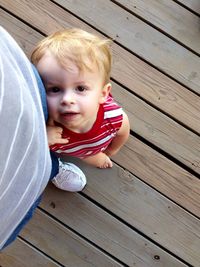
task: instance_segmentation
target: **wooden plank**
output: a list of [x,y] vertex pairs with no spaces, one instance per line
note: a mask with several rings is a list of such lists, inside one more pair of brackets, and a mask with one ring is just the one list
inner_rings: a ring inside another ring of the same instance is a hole
[[137,139],[131,136],[126,144],[120,151],[117,155],[113,157],[113,160],[151,186],[169,198],[195,215],[200,218],[200,179],[192,175],[148,146],[143,143]]
[[185,265],[143,237],[138,234],[132,229],[122,223],[82,196],[78,194],[73,194],[61,191],[50,185],[46,191],[41,206],[46,210],[61,220],[83,236],[90,240],[109,253],[122,261],[129,266],[150,267],[160,266],[171,267],[185,266]]
[[43,36],[36,31],[35,31],[31,28],[6,12],[4,10],[0,9],[0,22],[1,26],[5,28],[13,37],[26,54],[29,58],[30,56],[32,51],[36,44]]
[[200,18],[175,2],[170,0],[171,1],[155,0],[137,0],[133,1],[129,0],[115,0],[114,2],[119,4],[135,14],[136,14],[161,30],[191,49],[200,54],[200,47],[199,45],[200,41],[199,28]]
[[199,0],[176,0],[177,2],[182,4],[190,9],[195,12],[199,14],[200,14],[200,4]]
[[[51,255],[52,258],[56,260],[61,264],[65,266],[84,267],[90,267],[94,266],[99,267],[105,266],[114,267],[118,267],[123,266],[111,258],[101,251],[96,248],[86,241],[85,241],[68,229],[45,214],[38,210],[37,210],[32,219],[26,226],[20,234],[25,239],[38,248],[46,254]],[[77,212],[75,207],[74,211]]]
[[[113,91],[116,98],[122,105],[125,109],[129,115],[132,129],[138,134],[142,136],[174,157],[195,171],[195,172],[200,173],[199,155],[200,151],[200,137],[185,129],[166,116],[155,110],[145,103],[133,95],[132,95],[122,88],[113,83],[114,85]],[[35,41],[36,36],[41,39],[43,37],[35,34],[30,40],[31,44]],[[194,106],[193,112],[195,113],[196,106],[200,108],[200,105],[194,103],[193,108]],[[192,98],[192,101],[197,101],[198,104],[199,99],[196,95],[196,98]],[[176,110],[174,111],[178,113],[179,103],[178,101]],[[13,24],[12,23],[6,26],[12,28]],[[190,121],[193,121],[193,117],[191,114]],[[197,119],[196,121],[196,125],[200,126]],[[168,102],[168,108],[172,109]],[[29,29],[27,39],[30,34]],[[186,100],[182,102],[183,106]],[[144,88],[141,83],[141,88]],[[20,29],[22,26],[20,23]],[[129,73],[130,77],[131,75],[130,71]],[[180,96],[180,102],[182,97]],[[179,113],[182,113],[182,109]],[[186,117],[186,118],[188,122],[188,117]],[[123,54],[121,50],[121,55]],[[16,29],[16,27],[12,29]],[[139,86],[138,89],[139,92]],[[167,101],[166,104],[167,107]]]
[[23,18],[24,21],[33,26],[46,35],[70,26],[74,21],[74,17],[72,16],[68,18],[65,11],[54,4],[48,0],[44,1],[40,0],[31,1],[27,0],[0,0],[0,6],[1,6],[18,17]]
[[200,98],[185,88],[139,59],[138,58],[119,46],[114,43],[113,50],[114,62],[112,72],[112,77],[121,84],[128,88],[135,94],[146,100],[146,101],[177,120],[183,124],[186,125],[198,133],[200,133]]
[[[72,1],[55,0],[61,5],[83,19],[121,44],[161,70],[199,94],[200,94],[200,90],[199,86],[200,82],[200,73],[199,75],[200,64],[199,57],[194,54],[151,27],[128,12],[122,9],[110,1],[102,0],[104,1],[93,0],[92,5],[90,0],[80,1],[82,0]],[[0,0],[0,5],[9,10],[16,15],[23,18],[26,21],[47,34],[56,30],[73,25],[74,22],[77,22],[76,27],[83,25],[73,16],[68,17],[66,12],[49,1],[45,1],[45,6],[43,0],[36,0],[28,3],[24,0],[6,0],[8,1]]]
[[102,170],[98,170],[82,164],[81,166],[88,179],[88,185],[85,189],[84,192],[90,197],[134,227],[142,232],[153,240],[157,242],[161,245],[193,266],[198,266],[200,259],[199,249],[200,245],[200,221],[178,206],[144,184],[135,177],[126,171],[115,167],[109,170],[105,170],[102,175]]
[[199,88],[200,80],[200,64],[199,57],[195,55],[169,38],[121,8],[110,1],[104,0],[103,1],[93,0],[91,5],[91,0],[80,1],[82,0],[72,1],[54,0],[58,3],[74,14],[75,14],[92,25],[112,38],[125,47],[146,60],[169,75],[190,88],[199,94],[200,94],[200,86]]
[[0,266],[3,267],[45,267],[58,267],[62,265],[60,265],[54,262],[46,256],[42,254],[38,251],[24,242],[23,240],[17,239],[14,243],[1,252],[0,253]]
[[114,85],[113,90],[113,94],[118,102],[119,102],[127,113],[130,120],[131,128],[132,130],[152,143],[158,147],[162,149],[187,166],[192,169],[197,173],[200,174],[200,137],[187,130],[163,114],[158,111],[154,109],[143,101],[139,99],[130,93],[124,90],[117,85],[113,83]]

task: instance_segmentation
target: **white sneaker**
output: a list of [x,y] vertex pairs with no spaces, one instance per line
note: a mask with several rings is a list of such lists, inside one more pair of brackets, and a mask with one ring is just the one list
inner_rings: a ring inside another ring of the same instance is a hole
[[60,189],[73,192],[77,192],[82,190],[85,186],[87,181],[86,182],[86,178],[83,172],[75,165],[71,163],[63,163],[59,158],[59,173],[52,179],[52,183],[57,187]]

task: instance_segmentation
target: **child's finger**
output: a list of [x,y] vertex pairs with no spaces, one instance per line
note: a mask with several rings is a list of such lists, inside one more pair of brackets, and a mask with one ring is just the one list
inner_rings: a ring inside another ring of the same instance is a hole
[[57,141],[58,144],[67,144],[69,141],[69,139],[65,138],[59,138]]
[[55,126],[54,128],[57,133],[61,135],[62,135],[63,129],[63,128]]

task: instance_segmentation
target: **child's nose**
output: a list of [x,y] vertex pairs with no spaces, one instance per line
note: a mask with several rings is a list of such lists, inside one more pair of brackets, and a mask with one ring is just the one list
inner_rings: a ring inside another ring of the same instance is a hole
[[66,90],[68,91],[64,92],[61,102],[63,104],[73,104],[75,101],[74,95],[72,90]]

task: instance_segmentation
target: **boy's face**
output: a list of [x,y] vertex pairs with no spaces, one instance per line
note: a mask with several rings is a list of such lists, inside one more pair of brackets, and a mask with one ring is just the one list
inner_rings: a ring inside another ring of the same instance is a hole
[[67,68],[65,69],[59,65],[55,57],[48,52],[40,59],[40,60],[36,66],[40,74],[46,89],[49,117],[71,130],[77,132],[86,132],[90,130],[95,121],[100,104],[104,102],[111,88],[110,84],[103,86],[102,77],[97,68],[94,66],[93,72],[85,71],[80,73],[77,66],[73,62],[69,61],[66,62]]

